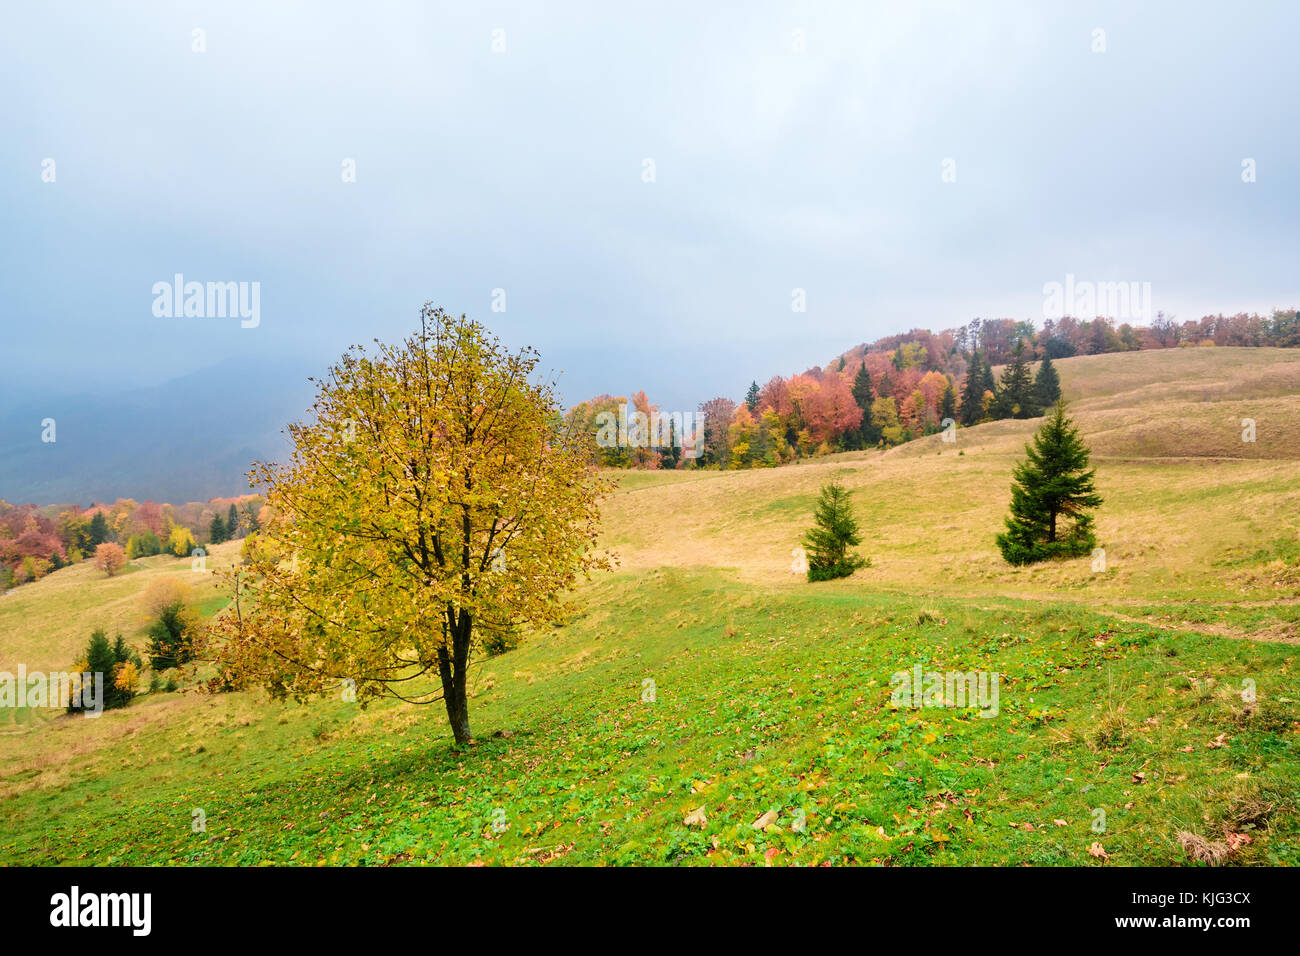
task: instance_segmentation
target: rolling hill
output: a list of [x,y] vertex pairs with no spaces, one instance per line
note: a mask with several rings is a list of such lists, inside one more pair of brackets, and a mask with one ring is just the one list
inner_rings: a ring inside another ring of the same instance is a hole
[[[1300,863],[1300,707],[1295,694],[1300,617],[1300,352],[1205,348],[1093,356],[1058,361],[1064,392],[1093,451],[1103,505],[1096,524],[1106,569],[1084,559],[1028,568],[1006,566],[992,545],[1009,497],[1010,472],[1036,421],[1001,421],[880,451],[838,454],[767,471],[626,473],[605,508],[605,543],[619,555],[619,568],[579,591],[572,623],[479,666],[470,713],[480,743],[465,753],[452,750],[443,712],[390,702],[363,710],[342,700],[282,705],[257,694],[153,693],[96,720],[20,712],[0,732],[0,863],[325,863],[1008,864],[1171,865],[1228,854],[1228,863]],[[67,666],[99,622],[142,644],[139,596],[154,577],[192,574],[187,563],[158,556],[111,580],[79,565],[0,597],[0,669]],[[789,569],[819,486],[833,476],[850,487],[872,565],[846,580],[810,586]],[[992,720],[962,708],[899,708],[891,698],[891,676],[918,666],[928,671],[996,671],[1002,678],[999,714]],[[222,601],[206,580],[198,597],[212,614]],[[213,564],[234,559],[238,544],[218,546]],[[1242,418],[1255,419],[1256,441],[1242,441]]]

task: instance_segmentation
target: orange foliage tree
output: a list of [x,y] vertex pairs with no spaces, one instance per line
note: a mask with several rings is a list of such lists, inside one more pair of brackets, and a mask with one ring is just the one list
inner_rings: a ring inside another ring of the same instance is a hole
[[120,545],[112,542],[103,542],[96,547],[94,558],[94,566],[98,569],[104,571],[106,575],[111,576],[127,563],[126,553]]

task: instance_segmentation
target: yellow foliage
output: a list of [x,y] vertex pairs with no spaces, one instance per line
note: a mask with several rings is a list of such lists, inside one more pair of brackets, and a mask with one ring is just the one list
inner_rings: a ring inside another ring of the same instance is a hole
[[180,525],[173,525],[168,537],[167,550],[176,557],[187,557],[198,547],[192,534],[188,528]]
[[136,689],[139,679],[139,671],[135,664],[130,662],[124,662],[115,669],[114,686],[121,690],[132,691]]
[[528,625],[544,627],[564,619],[562,596],[588,571],[612,566],[596,549],[598,503],[613,483],[589,466],[579,438],[566,430],[551,385],[536,379],[537,354],[529,349],[511,355],[478,323],[424,306],[420,331],[398,346],[380,345],[373,356],[353,346],[319,383],[313,422],[288,426],[294,447],[288,464],[257,464],[249,477],[266,487],[270,515],[242,564],[225,575],[234,588],[233,611],[218,620],[215,635],[223,682],[235,686],[263,682],[274,696],[301,698],[334,691],[340,680],[353,679],[360,703],[383,693],[410,694],[411,678],[428,674],[440,680],[457,741],[468,739],[465,685],[471,650],[483,633]]
[[192,597],[192,588],[186,579],[178,575],[170,575],[152,580],[144,592],[140,601],[149,617],[157,617],[163,609],[175,603],[188,604]]

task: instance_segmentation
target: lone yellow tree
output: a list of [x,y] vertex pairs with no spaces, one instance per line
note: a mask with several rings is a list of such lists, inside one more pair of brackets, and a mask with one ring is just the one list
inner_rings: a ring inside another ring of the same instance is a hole
[[[247,549],[244,567],[231,571],[234,606],[216,627],[219,685],[265,684],[275,697],[302,699],[347,687],[362,702],[383,694],[422,703],[442,700],[457,744],[471,742],[466,678],[475,648],[485,635],[526,625],[545,626],[560,620],[563,594],[593,570],[611,566],[596,544],[599,503],[611,486],[585,463],[578,443],[565,432],[551,382],[533,380],[539,356],[530,348],[511,355],[479,323],[424,305],[420,331],[399,346],[379,345],[373,358],[354,345],[318,384],[314,422],[288,426],[294,447],[288,465],[255,463],[249,481],[264,484],[273,517]],[[430,690],[422,678],[435,673],[439,681]]]

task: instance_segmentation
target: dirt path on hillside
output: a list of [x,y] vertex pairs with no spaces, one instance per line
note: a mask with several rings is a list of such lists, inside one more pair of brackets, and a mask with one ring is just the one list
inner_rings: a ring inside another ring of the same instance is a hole
[[[1216,622],[1166,621],[1126,614],[1119,611],[1064,599],[1062,603],[1069,603],[1089,611],[1129,623],[1136,623],[1173,632],[1208,635],[1267,643],[1300,644],[1300,630],[1295,623],[1282,621],[1255,631],[1250,631]],[[1300,599],[1289,598],[1272,601],[1236,602],[1232,606],[1244,608],[1258,608],[1292,606],[1300,604]],[[1013,606],[995,603],[990,605],[978,605],[981,610],[1023,610]],[[1042,601],[1043,595],[1000,595],[1018,600]],[[1134,599],[1132,603],[1140,605],[1158,603]],[[975,602],[982,596],[972,595],[966,598]]]
[[1184,622],[1187,626],[1154,621],[1110,611],[1097,609],[1099,613],[1132,623],[1139,623],[1172,631],[1188,633],[1197,633],[1267,643],[1300,644],[1300,635],[1295,624],[1280,621],[1269,627],[1252,632],[1212,622]]

